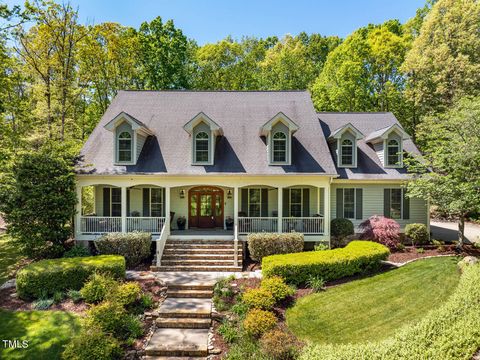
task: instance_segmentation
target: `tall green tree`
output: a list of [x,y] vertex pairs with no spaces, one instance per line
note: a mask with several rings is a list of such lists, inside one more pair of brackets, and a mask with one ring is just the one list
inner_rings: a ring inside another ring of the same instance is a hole
[[162,89],[175,89],[188,88],[191,80],[192,62],[193,55],[196,45],[184,35],[181,29],[176,28],[172,20],[163,23],[161,17],[157,17],[149,23],[147,22],[142,23],[138,32],[138,39],[140,48],[139,57],[141,68],[141,78],[145,89],[161,90]]
[[424,154],[422,159],[407,159],[409,171],[414,174],[414,180],[408,183],[408,192],[409,196],[425,199],[445,213],[458,220],[458,234],[459,246],[463,246],[465,218],[471,213],[480,211],[480,97],[462,99],[446,113],[426,117],[419,126],[418,137],[423,144]]
[[458,99],[466,95],[477,95],[480,89],[480,2],[473,0],[439,0],[433,6],[423,21],[419,33],[406,57],[403,71],[409,75],[409,82],[406,94],[410,100],[417,107],[419,114],[426,114],[445,111]]

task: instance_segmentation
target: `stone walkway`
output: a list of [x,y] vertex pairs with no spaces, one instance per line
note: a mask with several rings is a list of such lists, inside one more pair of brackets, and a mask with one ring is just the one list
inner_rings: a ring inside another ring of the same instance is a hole
[[238,278],[249,277],[261,277],[261,272],[251,272],[245,273],[233,272],[138,272],[129,271],[126,278],[149,278],[153,277],[166,283],[168,289],[166,299],[155,312],[157,316],[156,323],[156,328],[145,350],[148,359],[153,359],[159,357],[185,357],[206,358],[209,353],[209,345],[208,341],[212,322],[212,302],[213,288],[218,279],[233,275]]

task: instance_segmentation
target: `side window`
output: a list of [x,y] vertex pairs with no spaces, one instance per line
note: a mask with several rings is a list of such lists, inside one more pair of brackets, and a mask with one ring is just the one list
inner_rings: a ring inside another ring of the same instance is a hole
[[353,188],[347,188],[343,189],[343,201],[344,199],[343,206],[343,218],[350,219],[355,219],[355,189]]
[[301,217],[303,216],[302,212],[303,206],[302,200],[303,198],[302,193],[302,189],[295,189],[295,188],[290,190],[290,217]]
[[391,189],[390,196],[390,217],[393,219],[402,219],[403,202],[402,189]]
[[340,151],[340,165],[345,166],[353,166],[354,164],[354,145],[352,141],[348,139],[344,139],[341,144]]
[[121,215],[121,189],[119,188],[111,188],[111,216],[116,217],[120,217]]
[[248,191],[248,216],[251,217],[260,217],[261,215],[261,189],[257,188],[250,188]]
[[125,131],[119,134],[118,139],[117,150],[118,148],[118,161],[121,162],[131,162],[132,160],[132,138],[130,133]]
[[151,188],[150,191],[150,216],[155,217],[161,217],[163,213],[162,189],[160,188]]
[[393,139],[387,142],[387,166],[396,166],[400,164],[401,162],[400,155],[401,157],[400,150],[400,145],[398,141]]
[[287,160],[287,137],[285,133],[280,131],[275,133],[274,132],[272,142],[273,140],[273,162],[286,162]]
[[208,162],[209,160],[209,135],[205,132],[203,131],[198,133],[195,137],[195,162],[197,163],[201,163]]

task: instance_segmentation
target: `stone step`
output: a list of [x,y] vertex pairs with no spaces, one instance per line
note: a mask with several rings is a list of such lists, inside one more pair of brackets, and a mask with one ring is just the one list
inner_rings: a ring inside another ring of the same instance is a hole
[[168,290],[203,290],[212,291],[214,287],[214,283],[210,284],[190,283],[168,283],[167,281]]
[[167,297],[165,301],[162,303],[158,309],[158,316],[161,318],[210,318],[211,314],[212,302],[210,299],[205,299],[199,298],[195,299],[171,298]]
[[161,266],[151,266],[150,269],[152,271],[177,272],[175,271],[200,271],[211,272],[209,271],[216,272],[242,272],[242,266],[234,267],[236,266],[201,266],[196,265],[184,266]]
[[155,330],[145,350],[146,356],[208,356],[208,335],[209,329],[195,329],[173,328],[160,328]]
[[234,244],[234,240],[211,239],[191,239],[187,240],[171,239],[167,239],[166,244],[229,244],[233,245]]
[[[164,255],[177,254],[190,254],[194,255],[209,254],[221,254],[232,255],[234,254],[234,250],[233,248],[229,249],[208,248],[204,249],[192,248],[165,248],[163,253]],[[239,247],[238,252],[239,256],[244,252]]]
[[164,253],[162,257],[162,260],[230,260],[230,261],[234,260],[234,254],[228,255],[230,254],[186,254],[170,253],[166,254]]
[[156,318],[156,324],[158,328],[196,328],[209,329],[211,325],[211,318]]
[[166,243],[165,246],[165,250],[174,249],[229,249],[233,250],[235,245],[231,244],[204,244],[184,243],[172,244]]
[[210,299],[213,295],[212,290],[207,290],[185,289],[173,289],[169,288],[167,291],[167,297],[172,298],[208,298]]
[[[167,260],[163,258],[161,262],[162,266],[187,266],[185,265],[208,266],[210,265],[215,266],[233,266],[233,260],[218,260],[214,259],[210,260]],[[241,264],[241,260],[239,259],[239,263]]]

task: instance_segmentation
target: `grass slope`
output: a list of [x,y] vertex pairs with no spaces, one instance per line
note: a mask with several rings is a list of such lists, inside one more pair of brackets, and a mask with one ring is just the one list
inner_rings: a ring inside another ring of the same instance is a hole
[[443,257],[416,261],[401,268],[371,277],[355,281],[329,289],[325,292],[310,295],[300,299],[295,306],[287,311],[287,323],[290,329],[300,338],[319,343],[353,343],[381,339],[391,336],[401,327],[409,322],[417,321],[423,317],[425,313],[441,304],[453,291],[458,283],[460,275],[456,266],[459,258]]
[[5,340],[29,340],[28,347],[15,349],[9,348],[5,348],[3,341],[0,344],[0,359],[24,359],[47,360],[60,359],[63,351],[63,346],[67,344],[73,335],[78,332],[80,328],[78,318],[74,315],[70,313],[57,311],[41,311],[9,312],[0,310],[0,339]]
[[0,235],[0,285],[2,284],[11,277],[9,275],[16,263],[20,261],[23,258],[18,249],[13,243],[9,235]]

